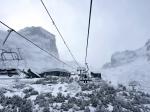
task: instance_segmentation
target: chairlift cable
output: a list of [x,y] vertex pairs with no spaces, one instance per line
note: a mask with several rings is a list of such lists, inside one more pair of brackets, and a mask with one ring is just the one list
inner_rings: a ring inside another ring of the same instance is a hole
[[91,0],[90,4],[90,8],[89,15],[88,28],[87,39],[86,43],[87,41],[86,48],[85,60],[85,64],[87,68],[87,72],[89,69],[87,61],[88,49],[89,41],[90,27],[91,19],[92,5],[93,0]]
[[56,29],[64,43],[67,48],[69,52],[76,64],[80,67],[80,65],[71,51],[65,40],[63,36],[60,32],[60,31],[57,26],[54,20],[50,14],[43,1],[41,0],[41,2],[45,9],[48,15]]

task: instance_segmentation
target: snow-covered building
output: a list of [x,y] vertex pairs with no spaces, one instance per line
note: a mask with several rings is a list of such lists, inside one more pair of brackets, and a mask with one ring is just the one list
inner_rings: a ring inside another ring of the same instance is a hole
[[57,68],[53,68],[55,69],[50,69],[45,71],[41,73],[40,74],[41,77],[53,76],[57,76],[70,77],[71,73],[65,69]]

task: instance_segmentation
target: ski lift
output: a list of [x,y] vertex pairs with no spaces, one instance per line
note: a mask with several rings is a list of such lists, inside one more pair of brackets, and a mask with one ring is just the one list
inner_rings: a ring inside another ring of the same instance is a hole
[[17,63],[18,66],[20,60],[23,60],[21,54],[20,55],[20,50],[18,47],[16,52],[15,49],[13,52],[12,49],[6,50],[5,49],[1,49],[1,54],[0,52],[1,60],[3,63],[3,65],[7,64],[4,62],[8,62],[13,61],[13,62],[17,61],[18,65]]
[[0,74],[2,75],[6,75],[10,76],[15,75],[20,75],[18,73],[18,69],[19,61],[22,60],[23,60],[20,54],[20,51],[18,47],[17,51],[12,51],[12,49],[7,50],[5,49],[0,49],[0,54],[1,58],[0,59],[1,65]]
[[80,79],[78,79],[84,83],[87,83],[91,81],[92,81],[90,77],[88,72],[85,67],[78,67],[77,69],[78,75],[79,73]]
[[[0,72],[1,75],[6,75],[10,76],[15,75],[19,75],[18,72],[19,69],[18,68],[20,60],[24,60],[23,59],[20,52],[20,48],[17,48],[17,50],[7,49],[0,49],[0,61],[1,65]],[[7,31],[9,32],[8,33],[6,37],[5,38],[5,39],[2,44],[4,46],[10,35],[10,34],[15,30],[11,29]]]

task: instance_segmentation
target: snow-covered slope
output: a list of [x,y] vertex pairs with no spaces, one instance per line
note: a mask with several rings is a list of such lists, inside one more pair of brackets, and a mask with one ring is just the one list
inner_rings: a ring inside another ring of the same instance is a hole
[[142,89],[147,92],[150,92],[150,40],[148,40],[145,45],[141,48],[134,51],[128,51],[118,52],[112,55],[110,63],[106,63],[103,67],[102,70],[102,74],[104,78],[105,79],[111,81],[113,84],[122,83],[127,85],[128,84],[132,81],[137,81],[139,84],[140,89]]
[[[20,48],[20,51],[22,56],[25,61],[21,61],[17,67],[22,68],[30,68],[37,72],[39,72],[44,69],[46,69],[58,67],[59,64],[60,66],[60,63],[56,60],[51,57],[47,54],[42,51],[38,48],[34,46],[30,43],[13,32],[9,37],[4,46],[2,44],[5,38],[8,33],[7,31],[0,31],[0,48],[3,49],[12,49],[13,52],[14,50],[15,52],[16,48]],[[58,49],[57,51],[55,36],[49,32],[44,29],[40,27],[27,27],[23,29],[18,32],[20,33],[28,38],[41,47],[46,50],[50,53],[54,55],[59,58]]]

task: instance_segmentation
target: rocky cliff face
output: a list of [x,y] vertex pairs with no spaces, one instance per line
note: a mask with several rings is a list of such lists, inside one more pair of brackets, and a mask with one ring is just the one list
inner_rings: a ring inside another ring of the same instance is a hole
[[[39,72],[44,69],[59,67],[57,66],[61,64],[56,60],[52,58],[54,57],[49,56],[49,55],[42,51],[38,48],[34,46],[30,43],[16,34],[15,33],[11,33],[9,37],[4,46],[2,44],[5,38],[8,33],[7,31],[0,31],[0,48],[3,49],[9,50],[12,49],[12,51],[18,52],[16,50],[16,48],[20,48],[20,52],[24,60],[24,63],[22,60],[17,67],[24,68],[30,68],[34,70],[35,71]],[[52,34],[44,29],[40,27],[27,27],[23,29],[18,32],[25,36],[29,39],[31,40],[38,45],[50,53],[59,58],[58,50],[56,44],[55,35]],[[13,64],[17,62],[12,62]],[[6,66],[7,68],[7,63]]]

